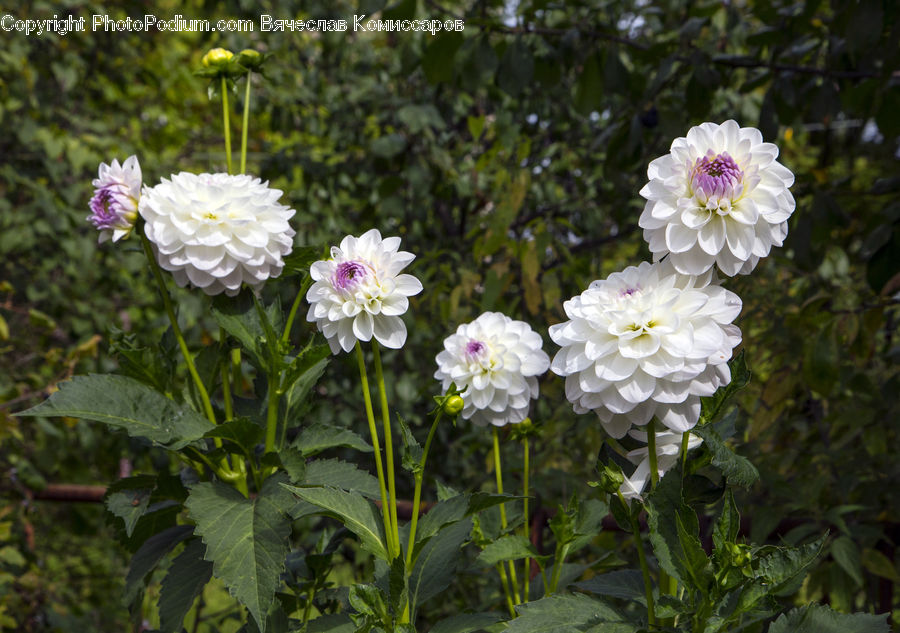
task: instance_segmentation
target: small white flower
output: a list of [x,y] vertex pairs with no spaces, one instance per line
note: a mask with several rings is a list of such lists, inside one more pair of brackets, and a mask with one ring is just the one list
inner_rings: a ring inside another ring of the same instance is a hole
[[130,156],[120,165],[116,158],[109,165],[103,163],[99,166],[98,178],[91,181],[95,191],[90,203],[91,215],[86,218],[101,232],[97,241],[101,243],[110,239],[114,242],[129,235],[137,218],[138,201],[141,193],[142,179],[142,172],[136,156]]
[[385,347],[399,349],[404,345],[407,335],[406,327],[400,316],[408,310],[408,297],[421,293],[423,286],[417,278],[408,274],[398,274],[416,257],[410,252],[398,251],[401,241],[399,237],[382,238],[378,229],[371,229],[360,237],[346,236],[338,247],[331,247],[331,259],[314,262],[310,268],[310,274],[314,282],[305,296],[310,305],[306,320],[315,323],[327,339],[333,354],[351,351],[357,341],[369,341],[373,337]]
[[497,312],[485,312],[471,323],[460,325],[454,334],[444,340],[444,349],[436,357],[438,369],[433,377],[442,382],[442,388],[445,392],[453,382],[460,389],[465,405],[461,415],[479,425],[503,426],[509,423],[520,423],[527,417],[531,399],[537,398],[539,391],[537,376],[546,372],[549,366],[549,357],[542,349],[542,338],[527,324]]
[[[627,458],[638,466],[631,477],[627,477],[619,489],[625,499],[641,499],[641,494],[650,478],[650,469],[649,446],[627,452]],[[658,475],[660,479],[670,468],[676,464],[680,453],[683,434],[669,431],[657,431],[655,436],[656,446]],[[632,437],[647,444],[648,432],[632,430],[628,434]],[[688,449],[694,449],[702,443],[702,439],[696,435],[690,434],[688,442]]]
[[699,418],[701,396],[708,396],[731,379],[727,362],[741,339],[740,329],[730,323],[739,315],[742,305],[739,296],[718,285],[711,270],[699,277],[678,274],[666,260],[655,264],[645,262],[591,283],[586,291],[563,304],[570,320],[550,327],[550,336],[562,348],[553,359],[552,371],[566,378],[566,395],[577,413],[596,412],[606,431],[613,437],[622,438],[632,425],[645,426],[655,415],[669,430],[684,432],[695,426]]
[[649,182],[639,192],[647,201],[639,222],[656,261],[668,254],[676,270],[684,274],[700,275],[715,265],[726,275],[747,274],[754,269],[760,258],[768,255],[772,246],[781,246],[787,234],[787,220],[795,209],[795,202],[788,188],[795,182],[792,172],[776,161],[778,149],[773,143],[764,143],[760,131],[751,127],[740,128],[734,120],[719,125],[707,122],[690,129],[686,136],[674,139],[669,154],[653,160],[648,167]]
[[140,213],[145,220],[145,234],[153,244],[160,267],[173,273],[177,285],[186,286],[189,282],[211,296],[224,292],[231,297],[239,292],[242,282],[257,288],[268,278],[280,275],[284,264],[283,257],[292,251],[292,239],[295,233],[287,221],[295,214],[294,210],[277,202],[283,193],[248,175],[198,174],[182,172],[143,192],[139,207]]

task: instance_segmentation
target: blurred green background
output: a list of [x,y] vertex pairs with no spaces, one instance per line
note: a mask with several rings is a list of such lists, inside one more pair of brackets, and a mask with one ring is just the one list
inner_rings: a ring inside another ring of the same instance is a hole
[[[432,360],[446,334],[488,309],[531,322],[555,354],[546,326],[564,319],[561,303],[595,279],[650,257],[637,225],[647,164],[694,124],[733,118],[781,147],[780,161],[796,174],[796,205],[787,242],[748,276],[726,282],[745,302],[739,323],[754,380],[742,394],[738,440],[763,477],[739,502],[754,541],[796,542],[829,529],[835,539],[795,599],[825,601],[838,610],[883,612],[898,608],[896,544],[900,536],[897,335],[900,250],[900,11],[895,0],[722,2],[705,0],[558,2],[546,0],[361,0],[357,2],[160,2],[150,11],[132,3],[28,2],[0,11],[1,19],[86,17],[88,32],[38,36],[0,30],[0,496],[0,631],[126,631],[128,616],[119,599],[127,557],[112,541],[101,504],[61,503],[33,499],[49,483],[105,484],[118,477],[121,457],[130,459],[136,472],[174,467],[147,445],[88,423],[13,418],[10,414],[41,401],[57,382],[75,373],[116,370],[107,341],[119,329],[153,345],[167,324],[135,240],[100,246],[85,216],[98,163],[137,154],[148,184],[177,171],[224,171],[220,102],[208,100],[207,81],[191,74],[211,46],[271,52],[266,78],[254,80],[248,170],[271,182],[295,210],[296,244],[324,247],[375,226],[418,255],[410,269],[426,286],[405,317],[410,333],[405,349],[385,355],[393,405],[418,430],[437,391]],[[596,419],[571,413],[560,378],[547,375],[532,417],[543,429],[532,464],[538,506],[553,508],[574,493],[584,496],[603,436]],[[461,489],[490,488],[488,433],[463,422],[439,430],[440,456],[428,462],[435,481]],[[138,18],[146,13],[170,19],[252,19],[253,33],[91,32],[92,14]],[[308,418],[359,427],[359,394],[351,358],[332,361]],[[392,19],[464,19],[462,33],[353,32],[353,15]],[[197,348],[216,336],[205,296],[178,290],[181,319]],[[261,32],[261,17],[347,20],[347,32]],[[440,599],[447,614],[470,601],[464,582]],[[290,304],[298,282],[294,279],[265,289]],[[244,89],[232,95],[232,135],[238,132]],[[509,445],[508,488],[517,485],[521,463]],[[398,494],[411,497],[411,481],[402,480]],[[597,544],[616,546],[612,535]]]

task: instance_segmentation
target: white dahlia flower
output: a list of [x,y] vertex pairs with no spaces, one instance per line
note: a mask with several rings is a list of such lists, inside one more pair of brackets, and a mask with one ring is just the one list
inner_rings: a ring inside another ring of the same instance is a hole
[[[641,499],[641,495],[650,477],[650,466],[649,447],[645,446],[631,451],[627,453],[627,458],[638,467],[630,477],[626,477],[619,489],[625,499]],[[683,434],[669,431],[657,431],[655,436],[657,459],[657,471],[660,478],[673,466],[678,462]],[[644,431],[631,430],[628,434],[632,437],[646,444],[648,434]],[[702,443],[702,439],[696,435],[690,434],[688,442],[688,449],[694,449]]]
[[141,193],[142,179],[142,172],[136,156],[130,156],[120,165],[116,158],[109,165],[103,163],[99,166],[98,178],[91,181],[95,191],[89,203],[91,215],[86,218],[101,232],[97,241],[101,243],[110,239],[114,242],[129,235],[137,218],[138,201]]
[[707,122],[690,129],[686,136],[674,139],[669,154],[653,160],[648,167],[649,182],[639,192],[647,201],[639,222],[656,261],[667,255],[677,271],[698,276],[715,265],[726,275],[747,274],[753,270],[761,257],[767,256],[772,246],[781,246],[787,234],[787,220],[795,209],[795,202],[788,188],[795,182],[792,172],[776,161],[778,149],[773,143],[764,143],[760,131],[751,127],[740,128],[734,120],[719,125]]
[[160,267],[173,273],[177,285],[186,286],[189,282],[211,296],[224,292],[231,297],[239,292],[242,282],[256,288],[269,278],[279,276],[284,265],[282,258],[292,250],[292,239],[295,233],[287,221],[295,214],[294,210],[277,202],[283,193],[248,175],[196,174],[181,172],[153,187],[145,189],[139,205],[140,214],[145,220],[145,234],[153,244]]
[[460,325],[454,334],[444,340],[444,349],[435,357],[439,368],[433,376],[442,382],[442,388],[445,392],[453,382],[460,389],[464,404],[462,416],[479,425],[492,424],[496,426],[522,422],[528,415],[530,400],[538,398],[539,388],[537,377],[546,372],[549,366],[549,357],[542,349],[542,338],[527,324],[497,312],[486,312],[470,323]]
[[400,316],[408,310],[408,298],[424,290],[421,281],[409,274],[398,274],[416,257],[410,252],[398,251],[401,241],[399,237],[383,238],[377,229],[371,229],[360,237],[346,236],[338,247],[331,247],[331,259],[314,262],[309,269],[314,282],[305,296],[310,305],[306,320],[315,323],[327,339],[333,353],[337,354],[342,349],[346,352],[351,351],[357,341],[369,341],[373,337],[385,347],[397,349],[404,345],[407,335],[406,327]]
[[694,427],[700,416],[700,396],[708,396],[731,379],[727,362],[741,339],[740,329],[731,323],[740,313],[742,305],[739,296],[719,286],[711,270],[700,277],[681,275],[666,261],[653,264],[645,262],[591,283],[586,291],[564,303],[564,309],[570,320],[550,327],[550,337],[563,348],[556,354],[551,367],[556,374],[566,377],[566,395],[577,413],[596,412],[607,432],[615,438],[623,437],[632,425],[643,426],[655,416],[670,430],[682,432]]

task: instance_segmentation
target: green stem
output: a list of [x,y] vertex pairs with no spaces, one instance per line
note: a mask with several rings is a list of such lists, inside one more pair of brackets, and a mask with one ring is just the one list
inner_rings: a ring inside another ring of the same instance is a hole
[[304,279],[296,296],[288,316],[282,336],[282,341],[286,343],[289,339],[293,323],[300,304],[301,304],[306,292],[311,284],[311,278],[307,275]]
[[368,379],[363,354],[361,347],[357,340],[356,350],[366,413],[370,431],[375,458],[381,499],[381,506],[387,542],[387,552],[390,560],[394,559],[393,539],[391,537],[392,531],[390,509],[387,500],[387,495],[381,457],[381,453],[372,405]]
[[631,513],[629,504],[624,498],[621,491],[617,491],[618,496],[623,506],[628,510],[631,522],[632,529],[634,536],[643,580],[648,613],[648,623],[651,628],[655,625],[655,605],[653,595],[652,581],[641,536],[639,524],[635,515]]
[[560,548],[559,547],[555,557],[553,573],[551,579],[549,592],[552,594],[556,592],[564,563],[566,557],[570,548],[570,544],[568,542]]
[[658,468],[658,458],[656,448],[656,431],[655,418],[652,417],[647,427],[647,440],[650,465],[650,476],[651,490],[655,489],[659,479]]
[[398,525],[392,440],[390,417],[382,365],[380,355],[380,347],[377,341],[373,338],[372,343],[376,380],[379,392],[384,434],[387,472],[390,500],[390,512],[395,554],[400,554],[399,531]]
[[308,595],[308,599],[304,608],[304,611],[301,631],[305,632],[308,626],[308,622],[311,614],[311,610],[316,592],[317,586],[317,579],[310,589]]
[[[523,448],[523,487],[524,491],[523,508],[523,532],[526,540],[530,541],[529,506],[529,440],[527,436],[522,438]],[[529,557],[526,557],[524,562],[523,593],[524,602],[528,603],[529,597],[531,572],[531,562]]]
[[223,124],[225,145],[227,173],[232,173],[232,161],[231,146],[228,103],[227,80],[224,74],[221,79],[221,88],[223,112]]
[[[221,371],[223,386],[223,394],[226,420],[230,420],[233,419],[233,404],[230,380],[230,375],[228,365],[223,363]],[[226,341],[226,332],[220,327],[219,334],[220,345],[224,348]]]
[[161,271],[154,255],[148,239],[144,233],[140,231],[141,242],[152,272],[158,286],[161,297],[175,337],[178,343],[189,372],[194,382],[201,399],[206,416],[212,423],[216,425],[216,418],[206,389],[197,371],[193,360],[179,326]]
[[682,477],[683,479],[686,470],[687,454],[689,450],[690,431],[682,433],[681,450],[682,472]]
[[240,348],[231,349],[231,368],[233,384],[237,393],[241,393],[242,381],[241,358],[241,352]]
[[248,71],[246,79],[246,85],[243,115],[241,150],[240,173],[244,174],[246,170],[247,144],[249,122],[250,102],[250,97],[251,79],[252,71]]
[[265,442],[265,452],[268,453],[274,451],[277,429],[277,419],[279,400],[279,392],[274,379],[270,377],[268,384],[267,413],[266,439]]
[[[498,494],[503,494],[502,472],[501,467],[498,430],[496,426],[492,426],[493,436],[493,448],[494,464]],[[521,603],[514,561],[509,561],[511,583],[516,604]],[[504,532],[507,527],[507,520],[505,510],[505,504],[501,503],[499,506],[501,521],[501,527]]]
[[424,470],[431,443],[444,411],[440,409],[437,414],[428,435],[419,464],[419,469],[416,474],[413,506],[406,560],[406,564],[407,576],[411,572],[413,561],[413,553],[419,513],[422,483],[424,478]]
[[510,614],[511,618],[515,618],[517,616],[514,605],[513,599],[510,592],[507,576],[504,564],[501,562],[496,566],[501,578],[501,583],[503,588],[507,606]]

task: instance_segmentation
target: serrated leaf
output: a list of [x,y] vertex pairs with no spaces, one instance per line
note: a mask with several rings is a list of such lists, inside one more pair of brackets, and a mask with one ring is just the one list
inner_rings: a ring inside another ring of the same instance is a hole
[[378,480],[367,471],[359,469],[355,464],[336,459],[320,459],[307,462],[306,467],[306,474],[304,478],[304,486],[327,486],[357,492],[371,499],[380,499],[380,490]]
[[519,617],[509,622],[507,633],[568,633],[585,630],[589,627],[605,623],[623,623],[624,619],[619,612],[603,601],[583,594],[556,594],[539,600],[516,606]]
[[269,345],[276,343],[267,339],[266,330],[277,328],[281,318],[280,304],[273,304],[267,307],[264,312],[268,325],[264,323],[256,307],[252,291],[245,290],[235,297],[217,296],[213,299],[212,314],[219,326],[240,343],[254,361],[262,368],[267,368],[269,359]]
[[287,554],[291,523],[285,512],[292,503],[290,496],[283,490],[284,475],[278,475],[268,478],[257,497],[251,501],[229,486],[218,482],[196,484],[191,489],[186,505],[191,516],[197,523],[196,531],[207,545],[206,560],[212,561],[215,575],[223,581],[231,594],[247,607],[261,631],[265,630],[266,615],[274,599]]
[[887,620],[889,614],[875,615],[861,613],[849,614],[844,614],[836,612],[827,606],[814,604],[795,609],[779,617],[769,628],[769,633],[888,633],[890,629]]
[[179,525],[171,527],[156,534],[147,539],[135,553],[132,558],[125,582],[125,600],[127,605],[133,601],[142,585],[145,577],[155,568],[165,555],[171,551],[182,541],[189,537],[193,532],[193,527],[188,525]]
[[838,564],[850,577],[855,582],[858,587],[864,584],[862,569],[861,555],[859,549],[854,541],[846,536],[840,536],[833,541],[830,548],[831,554],[834,559]]
[[471,614],[460,614],[440,621],[433,626],[428,633],[473,633],[479,631],[499,622],[503,619],[500,615],[492,613],[475,613]]
[[727,543],[734,543],[738,535],[740,527],[740,516],[734,498],[732,491],[728,490],[724,497],[722,510],[714,525],[713,536],[713,542],[715,550],[720,551],[724,549]]
[[291,253],[283,258],[284,265],[283,269],[282,276],[300,273],[307,273],[311,264],[320,258],[323,252],[322,248],[310,246],[294,246]]
[[358,536],[361,544],[364,548],[383,560],[388,560],[385,544],[385,533],[380,513],[373,503],[356,494],[332,487],[311,487],[307,488],[285,485],[283,487],[304,501],[320,508],[320,513],[336,518],[342,522],[346,528]]
[[759,472],[748,459],[733,452],[722,439],[712,426],[698,427],[691,432],[702,438],[711,455],[712,465],[721,470],[729,484],[750,487],[759,477]]
[[602,574],[576,584],[578,588],[598,595],[640,602],[646,605],[646,599],[642,575],[639,570],[628,569],[610,572]]
[[347,614],[335,614],[333,615],[325,615],[310,621],[305,633],[356,633],[357,627]]
[[20,416],[72,417],[104,423],[110,426],[123,429],[132,436],[145,438],[157,444],[176,450],[200,438],[215,425],[191,409],[179,404],[143,383],[126,376],[90,374],[86,376],[75,376],[72,380],[60,383],[59,390],[42,403],[15,415]]
[[877,550],[868,548],[862,551],[861,561],[863,565],[869,572],[878,576],[892,581],[896,583],[900,583],[900,577],[893,562],[886,556]]
[[252,455],[256,445],[262,443],[264,439],[265,431],[263,428],[251,420],[246,418],[236,418],[222,423],[218,425],[206,433],[203,437],[212,438],[220,438],[231,442],[242,449],[245,455]]
[[744,349],[728,363],[732,379],[728,384],[718,389],[711,397],[701,398],[701,426],[716,420],[720,414],[724,412],[725,406],[734,394],[745,387],[750,382],[751,374],[746,363]]
[[802,580],[808,567],[816,560],[823,550],[827,534],[813,542],[799,547],[762,546],[753,555],[754,560],[759,562],[755,565],[756,577],[762,579],[768,586],[768,593],[775,595],[790,592],[796,588]]
[[485,547],[478,557],[478,562],[483,566],[491,566],[501,561],[514,560],[519,560],[527,557],[538,558],[542,558],[537,550],[531,542],[521,534],[508,534],[489,544]]
[[197,596],[201,594],[204,587],[211,578],[213,565],[203,558],[206,548],[201,539],[197,538],[189,540],[184,549],[174,560],[161,584],[159,603],[160,630],[164,633],[180,633],[184,619]]
[[425,544],[415,561],[409,581],[410,603],[415,607],[444,590],[454,578],[456,569],[461,559],[459,552],[461,547],[468,537],[472,527],[471,519],[464,519],[453,524],[440,531]]
[[373,447],[358,434],[345,428],[322,423],[318,423],[303,429],[291,445],[298,450],[306,457],[313,456],[325,450],[340,447],[351,448],[363,452],[373,452]]
[[413,435],[407,423],[399,414],[397,417],[399,427],[401,432],[402,448],[402,457],[401,464],[404,469],[414,474],[420,471],[420,463],[423,452],[423,449]]
[[152,492],[156,484],[156,477],[147,475],[139,475],[118,480],[108,487],[104,500],[107,509],[114,515],[122,519],[127,537],[131,537],[135,526],[148,507]]

